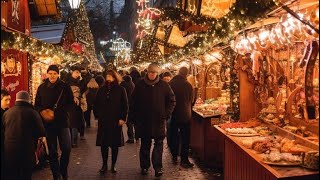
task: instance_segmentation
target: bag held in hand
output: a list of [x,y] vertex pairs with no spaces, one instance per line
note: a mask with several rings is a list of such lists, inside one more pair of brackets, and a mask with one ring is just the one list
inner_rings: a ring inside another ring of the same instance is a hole
[[54,112],[56,109],[58,104],[63,92],[63,90],[62,90],[59,96],[57,101],[54,105],[53,110],[51,109],[46,109],[41,111],[40,113],[45,122],[47,122],[48,123],[53,121],[54,119]]

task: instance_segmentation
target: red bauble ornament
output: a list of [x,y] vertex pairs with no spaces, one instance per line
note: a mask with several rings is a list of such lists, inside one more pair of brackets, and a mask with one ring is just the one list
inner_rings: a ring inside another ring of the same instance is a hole
[[76,53],[79,54],[81,53],[83,49],[82,44],[75,42],[71,45],[71,50]]

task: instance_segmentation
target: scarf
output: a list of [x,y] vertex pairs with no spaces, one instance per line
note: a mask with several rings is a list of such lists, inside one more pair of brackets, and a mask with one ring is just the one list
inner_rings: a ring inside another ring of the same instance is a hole
[[149,85],[153,85],[157,84],[160,80],[159,76],[157,74],[157,77],[152,81],[149,79],[147,75],[144,77],[144,82]]

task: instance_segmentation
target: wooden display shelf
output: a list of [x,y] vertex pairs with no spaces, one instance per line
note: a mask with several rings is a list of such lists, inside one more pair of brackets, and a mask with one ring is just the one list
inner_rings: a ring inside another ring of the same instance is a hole
[[[305,168],[299,166],[291,167],[285,167],[271,166],[262,162],[262,158],[254,150],[248,149],[242,145],[240,141],[241,137],[235,137],[227,135],[225,131],[217,126],[213,126],[224,135],[224,180],[239,180],[237,179],[253,180],[261,179],[268,180],[283,179],[294,180],[298,179],[303,180],[319,179],[319,171],[312,171]],[[280,128],[274,127],[277,132],[280,136],[287,134],[291,137],[284,136],[290,138],[298,138],[293,134],[288,134]]]
[[200,112],[193,111],[192,115],[191,126],[191,130],[190,147],[194,155],[204,162],[206,166],[223,170],[223,153],[224,151],[223,146],[218,145],[224,143],[223,135],[217,131],[214,127],[214,125],[219,124],[221,115],[202,116]]

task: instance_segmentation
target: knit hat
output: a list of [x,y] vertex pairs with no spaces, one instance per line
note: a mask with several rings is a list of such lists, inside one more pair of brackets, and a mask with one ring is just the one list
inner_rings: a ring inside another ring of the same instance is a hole
[[179,70],[178,74],[184,77],[185,79],[187,77],[188,73],[188,68],[184,67],[181,67]]
[[16,101],[21,101],[30,103],[30,96],[28,92],[26,91],[22,91],[24,90],[20,91],[16,94]]
[[147,69],[148,72],[154,72],[159,73],[160,72],[160,68],[158,64],[156,63],[153,63],[149,64],[149,65]]
[[49,71],[54,71],[58,73],[59,75],[59,69],[57,65],[50,65],[47,70],[47,74]]

